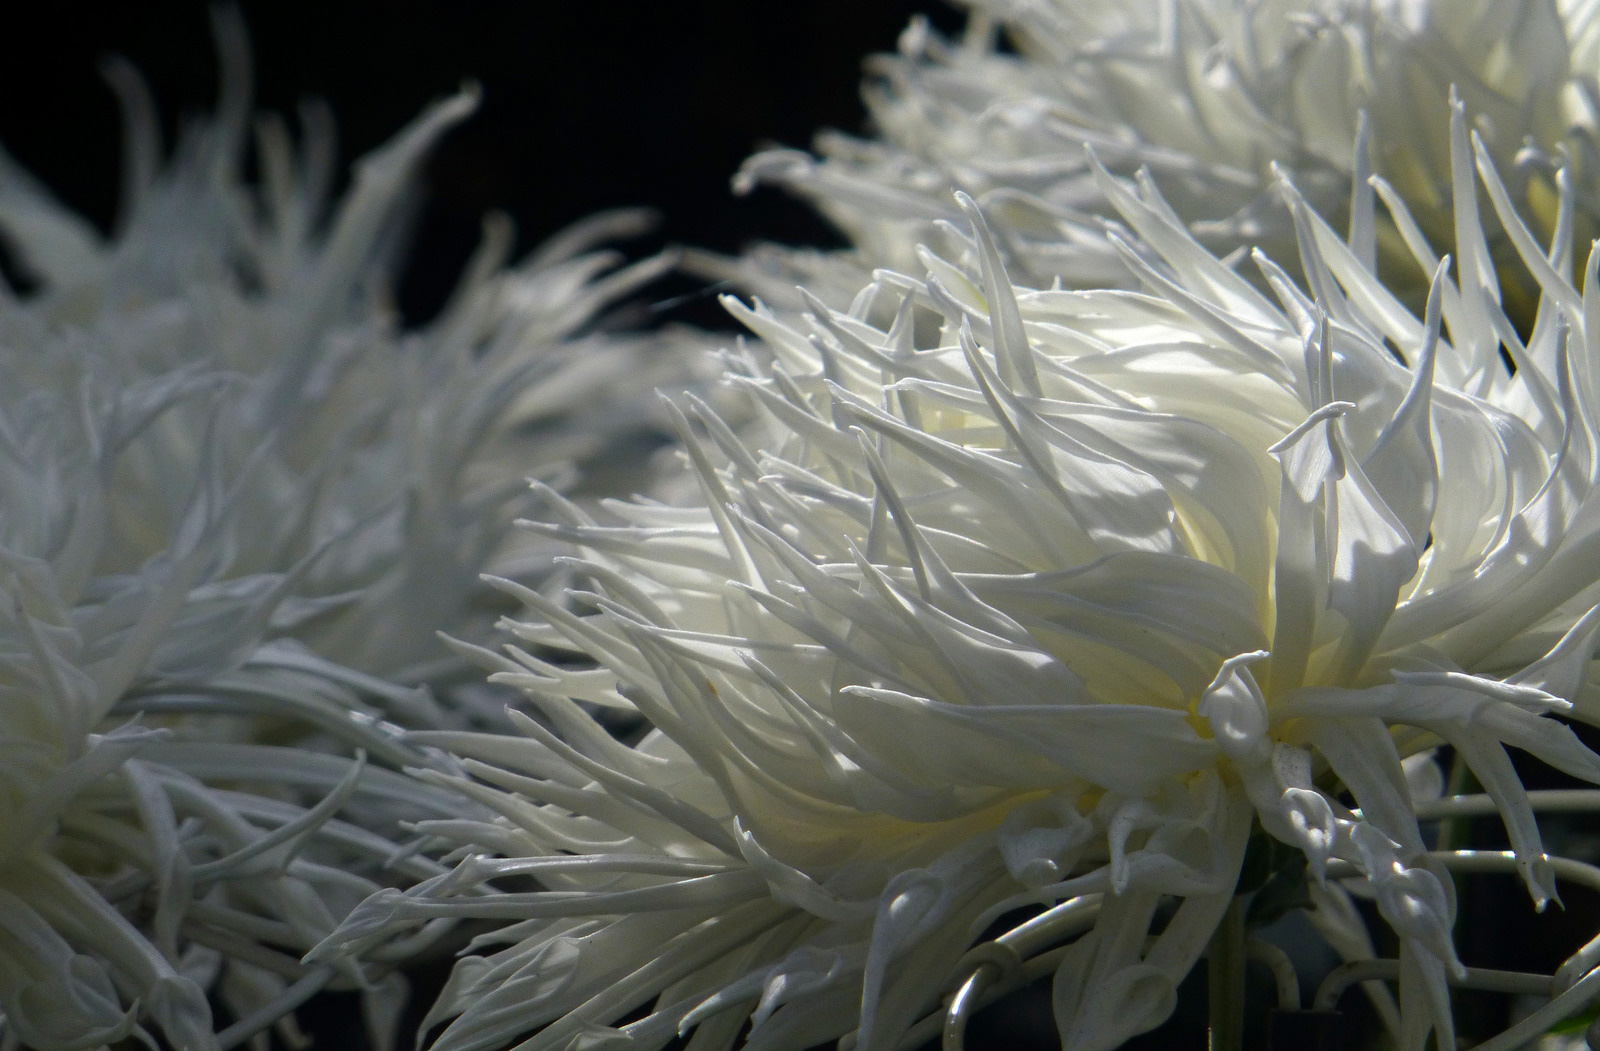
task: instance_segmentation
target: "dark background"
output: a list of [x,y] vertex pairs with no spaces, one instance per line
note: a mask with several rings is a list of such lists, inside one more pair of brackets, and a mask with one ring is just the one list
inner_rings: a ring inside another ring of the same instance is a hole
[[[912,14],[926,10],[945,29],[960,26],[960,16],[937,0],[803,0],[793,3],[495,0],[361,0],[318,3],[246,0],[240,4],[254,43],[258,106],[290,114],[303,96],[320,96],[334,105],[345,162],[380,144],[431,101],[473,77],[486,89],[478,115],[450,135],[436,155],[401,302],[414,320],[438,306],[477,237],[480,214],[499,207],[516,218],[522,249],[595,210],[622,205],[651,205],[663,214],[660,235],[633,250],[677,242],[731,251],[754,239],[830,244],[830,231],[801,205],[772,190],[734,199],[728,181],[744,157],[763,145],[806,146],[818,128],[864,129],[859,89],[861,59],[889,49]],[[216,64],[205,0],[149,3],[64,3],[35,5],[26,28],[14,20],[0,40],[0,143],[68,203],[105,227],[114,214],[120,146],[118,110],[96,67],[111,52],[130,58],[152,84],[170,135],[182,114],[208,109],[215,98]],[[709,303],[690,304],[686,316],[703,324],[721,317]]]

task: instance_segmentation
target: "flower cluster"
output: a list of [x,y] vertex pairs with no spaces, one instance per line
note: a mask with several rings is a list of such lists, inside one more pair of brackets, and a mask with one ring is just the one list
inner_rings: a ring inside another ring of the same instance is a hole
[[[466,920],[479,932],[422,1024],[438,1051],[596,1047],[800,1050],[833,1040],[870,1051],[954,1041],[979,986],[1046,978],[1064,1046],[1107,1051],[1167,1020],[1198,960],[1236,951],[1254,856],[1348,961],[1375,956],[1357,893],[1394,935],[1399,998],[1374,992],[1375,1011],[1403,1051],[1455,1046],[1455,862],[1422,822],[1442,746],[1503,823],[1513,865],[1536,908],[1557,897],[1556,870],[1510,748],[1571,778],[1600,784],[1600,762],[1570,723],[1600,724],[1592,663],[1600,622],[1600,254],[1577,250],[1600,225],[1600,5],[1589,0],[1103,3],[1099,0],[973,0],[962,41],[914,24],[868,90],[878,136],[753,157],[739,182],[778,181],[811,198],[854,242],[841,254],[765,248],[734,262],[688,255],[757,295],[725,305],[756,339],[720,356],[721,387],[654,401],[651,389],[687,385],[692,367],[667,338],[610,331],[609,308],[671,265],[597,250],[642,222],[634,212],[597,216],[511,265],[509,225],[497,219],[440,316],[408,331],[388,300],[404,203],[427,151],[476,104],[472,90],[435,104],[356,168],[349,193],[335,200],[329,118],[309,107],[301,134],[260,118],[249,179],[250,65],[236,14],[221,13],[222,99],[164,161],[149,91],[126,66],[110,72],[129,126],[123,216],[103,237],[0,154],[0,239],[27,288],[0,294],[0,775],[0,1045],[75,1051],[138,1039],[190,1050],[301,1043],[293,1011],[326,989],[359,990],[372,1046],[394,1043],[410,967]],[[1565,1005],[1600,983],[1598,938],[1542,985]],[[676,432],[683,457],[668,477],[621,451],[652,428]],[[616,478],[642,496],[596,501]]]
[[[325,986],[362,987],[377,1046],[392,1038],[406,990],[394,966],[435,941],[437,929],[364,964],[309,969],[298,960],[370,892],[444,871],[406,845],[397,821],[471,811],[461,798],[407,779],[402,767],[439,761],[400,740],[398,729],[481,724],[482,691],[434,633],[486,636],[496,608],[478,575],[491,568],[538,580],[538,555],[508,537],[531,471],[555,478],[651,425],[639,402],[682,361],[594,324],[609,304],[663,270],[662,258],[622,268],[595,244],[638,228],[638,214],[598,216],[508,269],[509,224],[496,219],[448,306],[422,329],[403,331],[386,296],[405,202],[426,151],[476,104],[471,91],[438,103],[358,166],[348,195],[330,200],[335,152],[326,111],[310,107],[300,143],[271,117],[259,125],[259,186],[244,177],[251,114],[249,58],[236,12],[218,17],[225,81],[215,115],[190,127],[165,164],[147,88],[127,66],[111,67],[128,126],[126,197],[116,231],[108,238],[59,205],[11,160],[0,156],[0,237],[29,290],[0,295],[0,713],[0,1029],[6,1041],[49,1051],[96,1047],[152,1030],[176,1048],[230,1047],[277,1021]],[[218,1036],[208,992],[233,1020]]]
[[[1344,890],[1327,873],[1361,877],[1400,942],[1400,1047],[1452,1046],[1453,882],[1424,839],[1407,786],[1406,763],[1447,742],[1493,796],[1536,904],[1556,894],[1536,822],[1506,746],[1588,781],[1600,781],[1600,762],[1553,713],[1574,710],[1599,627],[1596,401],[1600,345],[1585,298],[1568,281],[1574,202],[1568,189],[1552,244],[1535,241],[1458,103],[1448,125],[1456,206],[1455,269],[1417,239],[1412,261],[1431,288],[1421,319],[1381,284],[1358,248],[1373,237],[1371,213],[1341,237],[1284,181],[1306,284],[1257,251],[1258,286],[1201,246],[1148,179],[1130,183],[1094,168],[1095,188],[1126,223],[1108,237],[1146,291],[1037,290],[1012,284],[987,215],[965,195],[952,259],[922,252],[920,275],[883,268],[842,311],[811,298],[804,315],[729,302],[772,358],[729,357],[727,384],[753,402],[764,424],[739,430],[691,398],[679,428],[704,497],[696,507],[617,502],[601,524],[573,505],[535,531],[576,544],[589,587],[564,604],[515,586],[535,618],[511,628],[528,645],[573,651],[577,664],[511,648],[496,679],[521,686],[542,718],[517,717],[521,737],[442,731],[412,736],[464,758],[462,774],[422,773],[424,781],[466,793],[498,816],[420,826],[469,852],[451,874],[371,897],[314,957],[373,946],[417,923],[444,917],[516,920],[461,963],[432,1016],[443,1049],[561,1048],[582,1037],[653,1049],[693,1026],[696,1047],[804,1048],[851,1033],[868,1050],[925,1040],[979,935],[1025,906],[1051,910],[1022,927],[1085,930],[1053,958],[1055,1015],[1065,1047],[1106,1050],[1161,1022],[1234,897],[1251,828],[1297,849],[1336,929]],[[1475,199],[1479,179],[1544,298],[1526,341],[1504,315]],[[634,748],[604,734],[583,705],[640,711],[654,729]],[[535,876],[539,889],[477,896],[508,876]],[[1415,230],[1417,220],[1393,199],[1395,226]]]

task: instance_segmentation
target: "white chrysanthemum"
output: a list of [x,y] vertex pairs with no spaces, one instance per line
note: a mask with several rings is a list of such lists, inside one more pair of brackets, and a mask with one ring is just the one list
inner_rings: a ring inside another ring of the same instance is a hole
[[599,310],[667,267],[660,257],[601,278],[618,262],[614,253],[589,251],[598,241],[639,230],[640,215],[619,212],[578,225],[511,269],[503,268],[512,232],[501,217],[490,221],[482,248],[439,317],[415,332],[401,329],[387,289],[419,163],[439,137],[476,107],[471,91],[437,104],[383,148],[357,162],[351,193],[331,203],[333,132],[326,112],[308,107],[305,139],[297,149],[280,120],[261,122],[261,186],[244,182],[244,140],[250,123],[248,58],[238,29],[225,45],[224,94],[215,117],[188,130],[171,165],[158,171],[157,124],[141,81],[125,66],[113,78],[128,117],[127,198],[117,232],[108,240],[53,201],[9,160],[0,160],[0,236],[15,260],[41,287],[0,316],[6,363],[15,388],[68,390],[77,380],[69,356],[107,385],[131,384],[181,369],[212,369],[216,397],[178,400],[124,457],[112,486],[111,528],[97,571],[128,572],[169,542],[196,475],[236,490],[229,529],[233,575],[297,569],[296,597],[297,636],[325,655],[370,672],[413,679],[416,666],[449,656],[433,637],[441,626],[463,632],[484,565],[500,552],[527,472],[596,458],[650,422],[639,406],[682,356],[646,354],[646,340],[585,332]]
[[[1554,207],[1552,176],[1559,150],[1571,150],[1586,185],[1600,175],[1600,107],[1592,85],[1600,66],[1600,27],[1594,4],[1575,0],[1321,0],[1204,0],[1143,4],[1098,0],[963,0],[970,26],[961,42],[947,42],[919,22],[902,37],[900,54],[875,58],[865,96],[877,135],[866,140],[832,132],[817,139],[818,158],[795,150],[769,151],[749,160],[735,185],[776,182],[810,199],[849,238],[851,249],[833,256],[774,247],[755,251],[740,268],[740,280],[777,301],[789,301],[794,280],[803,280],[824,300],[841,307],[873,266],[914,269],[917,244],[955,252],[960,237],[938,229],[938,220],[960,222],[949,193],[961,189],[980,201],[1013,273],[1031,286],[1102,287],[1125,280],[1120,265],[1093,230],[1095,217],[1110,213],[1090,171],[1089,148],[1116,174],[1152,170],[1174,210],[1219,256],[1241,245],[1260,245],[1287,261],[1293,257],[1293,228],[1272,192],[1272,165],[1285,165],[1313,207],[1341,229],[1366,163],[1404,195],[1424,231],[1447,242],[1450,229],[1448,98],[1458,90],[1498,166],[1534,207]],[[1600,210],[1590,191],[1580,195],[1580,210],[1590,228]],[[1371,115],[1369,149],[1356,149],[1362,110]],[[1388,247],[1399,245],[1381,225],[1374,228]],[[1376,246],[1353,245],[1365,257]]]
[[[1577,777],[1600,781],[1600,760],[1551,714],[1572,708],[1600,625],[1600,519],[1594,405],[1600,386],[1595,261],[1581,293],[1568,284],[1572,198],[1548,256],[1531,240],[1480,146],[1478,170],[1545,298],[1526,344],[1501,313],[1475,204],[1472,148],[1459,107],[1450,126],[1458,218],[1456,277],[1418,240],[1415,265],[1433,278],[1427,318],[1415,318],[1286,183],[1310,291],[1257,254],[1268,296],[1201,247],[1151,188],[1098,175],[1097,187],[1139,236],[1114,238],[1149,291],[1031,291],[1010,284],[991,230],[969,198],[959,261],[923,253],[924,279],[882,270],[846,312],[814,303],[804,319],[731,304],[777,358],[771,369],[731,358],[729,383],[763,409],[767,430],[737,434],[696,401],[682,425],[705,505],[613,504],[621,525],[595,525],[576,509],[538,532],[576,543],[593,586],[572,608],[520,591],[540,620],[514,627],[526,642],[577,650],[593,667],[557,665],[514,649],[499,679],[522,686],[552,727],[519,716],[523,737],[429,732],[416,741],[453,749],[475,781],[423,776],[469,793],[501,816],[424,825],[471,852],[450,875],[369,899],[313,958],[361,950],[430,917],[479,917],[509,924],[459,965],[433,1015],[439,1051],[603,1045],[654,1048],[695,1027],[694,1048],[802,1049],[852,1032],[867,1050],[916,1045],[937,1031],[942,999],[981,960],[1035,956],[1054,971],[1054,1008],[1065,1047],[1107,1049],[1159,1023],[1231,903],[1252,824],[1303,853],[1311,879],[1358,877],[1400,940],[1399,1046],[1454,1045],[1447,978],[1455,968],[1453,883],[1420,832],[1402,760],[1447,741],[1490,791],[1536,903],[1556,893],[1532,810],[1505,749],[1511,745]],[[613,741],[576,702],[639,711],[655,728],[636,748]],[[1051,907],[987,955],[963,958],[993,921],[1029,904]],[[504,877],[533,877],[541,888],[470,899]]]
[[[331,202],[332,128],[315,108],[298,149],[277,121],[260,125],[260,186],[244,181],[249,79],[242,27],[222,13],[225,83],[218,115],[188,128],[170,164],[162,166],[152,107],[136,74],[113,72],[129,121],[127,200],[118,230],[107,239],[56,203],[9,159],[0,156],[0,231],[10,258],[37,286],[0,296],[0,806],[0,1041],[50,1051],[97,1047],[147,1030],[177,1049],[237,1045],[327,986],[363,987],[375,1047],[391,1043],[406,989],[393,967],[437,939],[438,927],[361,965],[307,967],[298,960],[370,892],[444,871],[410,852],[397,821],[473,813],[461,797],[403,777],[400,767],[436,761],[398,738],[398,727],[462,726],[474,716],[432,700],[468,677],[434,632],[484,633],[495,615],[477,575],[490,568],[518,572],[506,539],[529,469],[556,475],[649,425],[638,405],[675,355],[647,361],[644,343],[590,331],[597,312],[663,267],[659,259],[611,273],[617,259],[589,248],[637,225],[637,215],[601,217],[558,238],[518,267],[503,268],[511,231],[497,222],[444,312],[419,331],[402,331],[385,292],[408,196],[424,151],[475,104],[470,93],[440,103],[358,166],[348,195]],[[213,1020],[208,992],[229,1016]]]
[[[218,1046],[206,992],[212,989],[233,1020],[220,1044],[232,1047],[328,985],[365,985],[373,1034],[381,1047],[393,1031],[406,991],[389,966],[434,940],[435,930],[374,967],[306,969],[297,960],[362,899],[380,887],[437,874],[438,865],[402,856],[395,816],[459,814],[462,800],[350,758],[361,750],[389,768],[428,760],[382,721],[385,711],[428,712],[427,697],[318,657],[274,628],[297,580],[295,572],[227,572],[237,560],[229,525],[240,504],[204,471],[195,477],[166,547],[123,572],[100,568],[113,549],[118,483],[135,454],[186,400],[217,402],[230,377],[198,367],[109,387],[65,341],[53,348],[63,391],[17,382],[0,394],[0,812],[0,1035],[40,1051],[96,1047],[150,1029],[181,1049]],[[258,742],[274,738],[313,743],[316,752]]]

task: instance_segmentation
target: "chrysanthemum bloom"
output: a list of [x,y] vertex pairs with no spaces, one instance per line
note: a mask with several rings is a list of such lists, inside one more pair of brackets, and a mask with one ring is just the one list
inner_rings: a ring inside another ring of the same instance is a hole
[[[598,312],[663,266],[659,259],[622,270],[593,244],[637,225],[638,216],[608,216],[572,230],[512,269],[503,268],[511,231],[497,221],[444,312],[418,331],[403,331],[386,294],[406,198],[425,150],[475,105],[469,92],[438,104],[358,166],[348,195],[329,200],[334,152],[326,114],[312,108],[301,144],[268,117],[257,140],[261,185],[245,181],[243,152],[250,119],[248,57],[236,16],[220,17],[226,78],[217,115],[190,127],[164,166],[148,92],[129,69],[112,70],[128,118],[127,199],[117,231],[105,239],[0,156],[0,231],[10,260],[34,282],[28,293],[0,292],[0,756],[0,1035],[41,1050],[93,1047],[148,1029],[179,1049],[243,1040],[329,983],[366,985],[375,1043],[391,1036],[405,988],[389,971],[433,933],[365,967],[305,968],[298,959],[371,891],[443,871],[406,853],[398,820],[471,812],[461,798],[405,779],[398,768],[429,761],[395,729],[469,724],[454,685],[471,678],[433,633],[482,634],[495,617],[479,573],[529,568],[505,562],[510,525],[530,471],[556,476],[649,423],[637,406],[675,358],[593,328]],[[213,990],[232,1018],[213,1020],[206,992]]]
[[[766,431],[737,433],[693,400],[681,425],[704,505],[612,504],[620,525],[595,525],[576,509],[536,531],[577,544],[592,587],[569,607],[521,590],[536,619],[514,627],[527,642],[571,649],[593,665],[555,665],[512,648],[499,679],[522,686],[548,724],[518,716],[524,737],[429,732],[414,741],[451,748],[474,779],[422,776],[471,794],[500,817],[424,824],[470,853],[450,875],[369,899],[314,958],[361,950],[428,918],[472,916],[508,924],[462,962],[433,1013],[438,1049],[656,1047],[692,1027],[695,1048],[802,1049],[849,1033],[870,1050],[927,1040],[979,934],[1020,906],[1051,906],[1018,940],[1068,941],[1053,957],[1055,1013],[1065,1047],[1107,1049],[1160,1023],[1233,899],[1251,826],[1302,852],[1313,885],[1331,869],[1359,877],[1400,940],[1400,1047],[1452,1046],[1453,883],[1419,831],[1402,761],[1448,741],[1496,800],[1534,902],[1556,894],[1532,810],[1505,749],[1511,745],[1577,777],[1600,781],[1600,761],[1556,718],[1579,692],[1600,621],[1600,493],[1596,493],[1596,257],[1580,294],[1567,280],[1573,198],[1547,253],[1520,224],[1482,147],[1478,169],[1545,299],[1525,344],[1497,306],[1465,119],[1457,108],[1451,129],[1457,211],[1455,276],[1418,240],[1415,264],[1433,283],[1426,318],[1412,315],[1286,182],[1309,289],[1257,254],[1266,294],[1200,246],[1151,187],[1099,175],[1097,185],[1138,237],[1114,239],[1149,291],[1027,291],[1009,282],[992,230],[969,198],[958,260],[923,253],[923,278],[882,270],[844,312],[815,303],[803,319],[730,304],[776,357],[771,367],[731,356],[727,383],[761,407]],[[640,711],[655,727],[635,748],[608,737],[577,702]],[[540,889],[465,898],[505,877],[533,877]]]
[[433,144],[477,105],[471,90],[436,104],[386,146],[359,161],[346,199],[329,201],[335,155],[329,115],[307,106],[303,141],[296,145],[282,121],[268,115],[259,123],[260,186],[244,181],[250,76],[242,29],[224,42],[224,90],[214,117],[188,129],[164,170],[152,103],[136,73],[124,66],[111,69],[127,121],[126,198],[116,232],[108,240],[56,203],[8,158],[0,166],[0,236],[12,258],[40,287],[6,309],[7,368],[27,370],[18,387],[68,389],[77,379],[59,363],[74,354],[107,385],[129,384],[182,369],[214,369],[225,409],[204,398],[179,402],[119,467],[108,547],[98,568],[116,573],[137,566],[169,541],[195,476],[237,488],[232,575],[300,569],[295,594],[321,603],[298,608],[297,637],[344,664],[393,677],[416,678],[415,666],[449,656],[432,635],[442,626],[462,631],[484,567],[503,545],[528,473],[601,457],[608,445],[648,425],[654,384],[671,378],[681,356],[649,353],[644,339],[592,332],[598,312],[669,265],[660,257],[604,276],[619,260],[614,253],[589,251],[601,240],[640,229],[639,213],[613,213],[581,224],[507,270],[512,231],[502,216],[488,222],[482,248],[438,317],[418,330],[402,330],[389,290],[419,165]]
[[[736,185],[776,182],[807,198],[846,235],[851,248],[835,255],[769,246],[750,254],[738,271],[743,283],[779,302],[789,301],[796,280],[841,309],[874,266],[914,271],[917,244],[957,253],[959,236],[941,232],[937,221],[960,222],[950,190],[966,191],[983,206],[1013,276],[1035,288],[1060,277],[1069,287],[1103,287],[1125,280],[1121,265],[1092,228],[1109,209],[1092,176],[1089,147],[1113,173],[1154,172],[1169,203],[1202,242],[1221,255],[1243,245],[1264,246],[1287,265],[1293,260],[1293,228],[1272,190],[1274,163],[1289,168],[1302,195],[1341,230],[1365,163],[1396,187],[1427,234],[1448,243],[1451,227],[1447,112],[1451,89],[1458,90],[1499,169],[1549,232],[1556,195],[1551,179],[1561,151],[1571,151],[1584,186],[1600,175],[1600,114],[1592,85],[1600,66],[1600,26],[1594,5],[1570,0],[1341,0],[1251,3],[1223,0],[1133,5],[1102,0],[963,0],[970,22],[961,41],[947,41],[919,22],[902,37],[900,54],[873,59],[865,96],[876,135],[863,139],[833,132],[818,137],[816,157],[794,150],[768,151],[749,160]],[[1365,258],[1379,247],[1395,249],[1395,277],[1412,278],[1403,250],[1380,214],[1368,242],[1351,246]],[[1580,233],[1595,231],[1594,193],[1580,193]],[[1364,109],[1370,116],[1370,151],[1355,149]]]

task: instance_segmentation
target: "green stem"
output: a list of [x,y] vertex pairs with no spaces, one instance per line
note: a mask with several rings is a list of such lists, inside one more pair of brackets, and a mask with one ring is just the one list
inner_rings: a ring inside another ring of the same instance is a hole
[[1207,971],[1209,995],[1209,1051],[1241,1051],[1243,1046],[1245,977],[1245,941],[1244,908],[1242,897],[1234,896],[1213,936],[1209,949]]
[[[1447,816],[1440,821],[1437,849],[1444,851],[1461,849],[1469,845],[1471,817]],[[1444,794],[1450,796],[1468,794],[1481,788],[1463,758],[1458,754],[1453,757]]]

